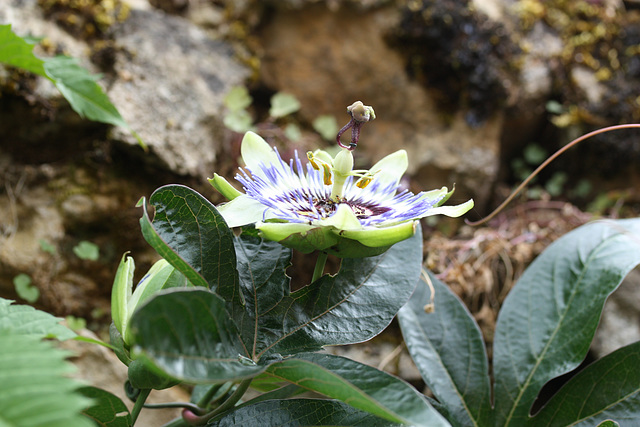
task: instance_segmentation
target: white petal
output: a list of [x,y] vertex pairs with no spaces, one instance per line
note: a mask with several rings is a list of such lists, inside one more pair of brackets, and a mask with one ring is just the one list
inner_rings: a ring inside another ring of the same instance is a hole
[[441,199],[443,198],[448,194],[450,195],[449,193],[453,193],[453,190],[449,192],[447,187],[443,187],[440,189],[432,190],[424,192],[424,191],[419,193],[420,197],[421,195],[421,200],[427,200],[431,201],[438,200],[442,200],[443,203],[445,201]]
[[281,165],[281,160],[272,147],[260,136],[253,132],[249,131],[244,136],[241,145],[241,155],[246,166],[251,172],[253,174],[260,176],[264,178],[264,175],[259,165],[267,165],[271,164],[275,166]]
[[458,205],[450,206],[441,206],[433,208],[427,211],[421,218],[434,215],[443,215],[451,217],[458,217],[464,214],[474,207],[474,201],[471,199],[466,202],[462,204]]
[[264,211],[266,207],[257,201],[243,194],[229,202],[222,205],[216,208],[223,217],[230,228],[237,227],[258,222],[262,220]]
[[406,172],[408,165],[408,158],[406,150],[400,150],[383,158],[374,165],[370,170],[371,173],[375,173],[374,179],[381,182],[384,185],[391,183],[398,184],[402,176]]

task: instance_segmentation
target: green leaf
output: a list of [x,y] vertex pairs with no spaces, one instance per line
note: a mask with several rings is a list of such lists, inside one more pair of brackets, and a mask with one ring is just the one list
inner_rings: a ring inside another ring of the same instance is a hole
[[291,251],[275,242],[267,241],[246,233],[235,239],[241,287],[246,305],[242,320],[235,320],[240,328],[243,341],[256,360],[268,353],[294,354],[303,351],[315,351],[326,345],[348,344],[365,341],[379,334],[391,321],[413,292],[419,277],[422,257],[422,234],[419,228],[413,237],[394,245],[384,254],[374,257],[354,259],[343,258],[339,274],[334,276],[326,275],[315,282],[293,293],[289,293],[290,279],[283,270],[290,264]]
[[222,217],[211,203],[201,195],[188,187],[177,185],[169,185],[157,189],[150,198],[150,202],[155,208],[155,216],[152,223],[149,219],[144,198],[137,204],[143,206],[144,214],[140,221],[143,235],[149,244],[164,258],[185,276],[193,285],[211,288],[226,300],[239,306],[243,304],[239,290],[233,235]]
[[225,105],[228,109],[232,111],[236,111],[243,110],[250,106],[253,100],[249,93],[248,89],[243,86],[233,86],[230,90],[226,95],[223,101]]
[[50,253],[48,254],[55,255],[57,252],[56,247],[47,241],[43,239],[40,239],[39,242],[40,248],[45,252]]
[[265,393],[261,394],[254,398],[237,406],[238,408],[250,405],[256,404],[256,403],[268,400],[283,399],[289,398],[306,392],[306,390],[294,384],[289,384],[278,388]]
[[333,141],[336,137],[339,130],[339,127],[336,120],[334,116],[330,115],[321,115],[316,118],[312,123],[313,128],[322,136],[322,138],[328,141]]
[[640,262],[640,219],[600,221],[582,226],[559,239],[547,248],[528,268],[506,299],[498,317],[494,344],[495,408],[497,425],[521,426],[527,421],[532,404],[542,386],[548,381],[577,367],[587,354],[606,299],[617,287],[628,272]]
[[13,33],[10,25],[0,25],[0,62],[28,71],[47,78],[52,81],[74,110],[81,116],[96,121],[122,127],[131,131],[132,135],[137,139],[142,148],[146,150],[146,146],[138,134],[131,129],[96,81],[100,77],[92,75],[85,69],[78,65],[74,58],[63,56],[41,59],[35,56],[32,51],[34,46],[28,42],[39,40],[33,37],[26,37],[22,38]]
[[491,399],[487,356],[483,339],[477,324],[461,300],[434,276],[429,272],[429,278],[435,289],[434,312],[426,313],[424,307],[430,301],[431,293],[426,283],[421,280],[411,299],[397,314],[407,348],[427,385],[447,412],[446,416],[454,426],[483,426],[488,425],[491,407]]
[[174,378],[191,383],[207,383],[232,381],[256,375],[266,368],[257,365],[247,358],[248,351],[243,347],[236,327],[225,308],[225,301],[207,289],[200,288],[174,289],[158,292],[132,316],[130,327],[134,348],[159,369]]
[[252,426],[272,427],[279,426],[310,426],[315,425],[338,426],[371,427],[391,427],[396,425],[367,413],[353,408],[341,402],[332,400],[304,399],[293,399],[289,400],[270,400],[243,407],[211,422],[207,425],[219,427]]
[[13,305],[11,300],[0,298],[0,334],[7,334],[5,333],[24,335],[40,338],[55,338],[59,340],[64,340],[73,338],[77,335],[65,326],[58,324],[62,319],[53,316],[47,313],[26,305]]
[[5,331],[0,331],[0,385],[0,426],[54,427],[91,427],[92,423],[79,413],[90,404],[90,400],[76,393],[79,383],[65,376],[73,370],[73,365],[64,361],[69,353],[57,349],[48,341],[41,341],[39,336],[20,335]]
[[597,427],[619,427],[620,425],[616,421],[610,420],[609,419],[600,423]]
[[251,115],[248,111],[244,110],[239,110],[235,111],[232,111],[224,115],[223,122],[226,127],[231,130],[238,133],[243,133],[249,131],[253,129],[253,119]]
[[85,329],[87,324],[86,320],[84,318],[76,317],[71,315],[67,315],[65,318],[66,323],[71,330],[76,331],[83,329]]
[[47,76],[44,67],[44,62],[33,54],[33,45],[27,42],[22,38],[16,35],[11,29],[11,24],[0,25],[0,62],[12,66],[34,73],[41,76]]
[[402,380],[377,369],[343,357],[326,354],[302,353],[278,363],[271,364],[266,373],[304,388],[344,402],[355,408],[365,411],[395,423],[408,424],[416,426],[449,426],[448,422],[427,402],[426,398],[410,385]]
[[570,379],[532,420],[531,425],[540,426],[563,426],[576,424],[580,421],[580,426],[599,426],[607,420],[625,421],[635,425],[640,418],[640,348],[640,341],[619,349],[591,364]]
[[33,303],[37,301],[40,295],[40,292],[38,288],[32,285],[32,281],[30,276],[23,273],[21,273],[13,278],[13,281],[16,293],[23,299],[30,303]]
[[301,106],[299,102],[294,95],[282,92],[278,92],[272,96],[271,101],[271,106],[269,111],[269,115],[274,118],[280,118],[295,112],[299,110]]
[[131,416],[127,407],[120,398],[105,390],[94,387],[84,387],[78,390],[80,394],[93,400],[95,403],[83,411],[83,414],[94,421],[99,427],[130,427],[132,424]]
[[287,138],[292,141],[299,141],[302,136],[302,133],[299,126],[294,123],[290,123],[285,126],[284,133]]
[[92,75],[85,69],[78,64],[76,59],[64,56],[45,59],[44,68],[48,77],[52,79],[58,89],[78,114],[91,120],[123,127],[129,129],[128,125],[96,81],[101,76]]
[[87,241],[80,241],[73,249],[74,254],[79,258],[85,260],[89,260],[94,261],[98,260],[99,256],[99,247],[95,244],[91,242]]
[[523,153],[524,158],[526,162],[530,165],[537,165],[541,163],[546,159],[547,155],[546,150],[539,145],[534,143],[533,143],[526,146]]

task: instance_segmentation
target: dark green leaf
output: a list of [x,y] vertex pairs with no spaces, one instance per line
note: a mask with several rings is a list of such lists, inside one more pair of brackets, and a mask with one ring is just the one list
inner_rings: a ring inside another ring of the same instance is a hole
[[262,401],[271,400],[284,399],[299,395],[307,391],[305,389],[294,384],[289,384],[281,387],[268,392],[262,394],[238,406],[238,408],[246,406],[255,404]]
[[207,425],[220,427],[251,426],[271,427],[282,426],[310,426],[315,425],[369,427],[390,427],[396,425],[367,413],[355,409],[341,402],[330,400],[306,399],[293,399],[289,400],[273,400],[261,402],[254,405],[243,407],[219,419],[212,421]]
[[318,350],[325,345],[346,344],[365,341],[380,333],[391,321],[401,306],[407,301],[414,289],[419,276],[422,256],[422,234],[419,228],[413,237],[397,244],[383,254],[375,257],[342,260],[340,271],[336,276],[325,275],[317,281],[293,293],[289,293],[289,279],[282,270],[290,263],[291,251],[276,243],[264,241],[253,236],[243,234],[235,240],[242,289],[246,303],[246,311],[242,320],[236,322],[240,327],[245,344],[257,358],[269,353],[294,354],[298,352]]
[[582,226],[559,239],[547,248],[526,271],[506,299],[498,317],[494,345],[494,357],[496,424],[520,426],[526,422],[532,404],[542,386],[548,381],[577,367],[586,355],[596,329],[605,300],[616,288],[629,271],[640,262],[640,218],[631,220],[601,221]]
[[344,402],[356,408],[394,422],[422,426],[449,426],[448,422],[439,414],[416,389],[402,380],[384,372],[347,358],[327,354],[303,353],[284,361],[272,364],[266,372],[274,377],[291,382],[308,390],[315,391]]
[[84,395],[85,397],[93,399],[94,404],[83,411],[83,414],[94,421],[99,427],[129,427],[132,425],[129,410],[120,398],[107,391],[94,387],[84,387],[78,390],[80,394]]
[[33,45],[29,43],[17,35],[12,31],[10,23],[5,25],[0,25],[0,62],[12,66],[26,70],[41,76],[46,76],[43,61],[33,54]]
[[213,205],[201,195],[188,187],[177,185],[169,185],[157,189],[150,198],[150,202],[155,208],[155,216],[152,223],[149,219],[143,199],[144,214],[140,221],[143,235],[149,244],[164,258],[187,277],[190,282],[197,286],[209,287],[229,302],[235,302],[235,306],[242,305],[241,297],[238,286],[238,274],[236,270],[236,259],[233,241],[233,234]]
[[96,121],[122,127],[128,129],[128,125],[96,81],[101,76],[92,75],[85,69],[78,64],[76,59],[64,56],[45,59],[44,66],[47,75],[51,78],[58,89],[76,112],[81,116]]
[[640,419],[640,341],[617,350],[588,366],[570,379],[532,420],[531,425],[540,426],[565,426],[580,422],[580,426],[597,426],[602,422],[612,419],[621,422],[625,425],[636,425]]
[[410,300],[397,314],[407,348],[426,383],[447,412],[447,417],[452,424],[458,426],[486,426],[490,416],[490,387],[487,358],[481,333],[476,323],[460,299],[433,275],[428,273],[435,290],[435,310],[431,313],[426,313],[424,307],[430,301],[431,293],[426,283],[422,279]]
[[247,358],[248,352],[243,347],[235,325],[226,310],[224,301],[207,289],[200,288],[174,289],[159,292],[134,313],[130,323],[133,345],[147,359],[159,369],[174,378],[191,383],[207,383],[231,381],[256,375],[265,369]]
[[250,386],[253,389],[262,392],[267,392],[275,390],[281,387],[287,383],[270,375],[266,373],[262,373],[254,378],[253,379]]
[[73,365],[65,361],[69,353],[54,348],[50,341],[41,341],[39,336],[18,334],[7,330],[1,330],[0,336],[0,423],[4,426],[54,427],[91,427],[92,423],[79,413],[92,402],[75,392],[79,384],[66,376],[73,370]]
[[77,335],[65,326],[58,324],[62,319],[53,316],[45,312],[37,310],[32,307],[24,305],[10,305],[13,301],[0,298],[0,334],[7,333],[33,336],[39,338],[55,338],[61,340],[73,338]]

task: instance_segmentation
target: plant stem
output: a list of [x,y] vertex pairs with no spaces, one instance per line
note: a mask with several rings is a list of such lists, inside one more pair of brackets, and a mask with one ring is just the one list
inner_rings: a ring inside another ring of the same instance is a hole
[[328,255],[328,254],[324,252],[320,252],[318,256],[314,270],[312,279],[311,283],[312,283],[319,279],[323,274]]
[[581,136],[575,139],[558,150],[554,154],[549,157],[522,182],[495,210],[485,217],[477,221],[472,221],[464,220],[468,225],[475,226],[480,225],[489,221],[503,209],[537,174],[556,158],[570,148],[584,140],[599,134],[621,129],[640,128],[640,124],[624,124],[622,125],[615,125],[596,130]]
[[144,404],[143,407],[149,409],[155,409],[178,408],[183,408],[188,409],[197,414],[204,412],[200,407],[196,405],[189,402],[168,402],[166,403],[148,404]]
[[211,387],[198,402],[197,404],[200,408],[204,408],[208,407],[208,406],[211,401],[213,397],[220,389],[226,383],[221,383]]
[[224,402],[214,410],[204,415],[200,416],[196,418],[196,425],[202,425],[206,424],[209,420],[216,416],[221,414],[233,408],[236,404],[242,397],[245,393],[249,386],[253,378],[249,378],[242,381],[238,386],[231,396]]
[[131,411],[131,426],[135,425],[135,423],[145,402],[151,391],[151,389],[141,389],[139,394],[137,398]]

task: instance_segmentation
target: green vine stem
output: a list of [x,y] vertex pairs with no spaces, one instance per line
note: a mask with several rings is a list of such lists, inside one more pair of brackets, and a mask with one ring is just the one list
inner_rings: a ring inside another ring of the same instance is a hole
[[466,223],[471,226],[475,226],[483,224],[489,221],[493,218],[511,202],[515,196],[517,196],[529,183],[533,178],[549,164],[563,153],[579,143],[589,138],[599,134],[621,129],[640,128],[640,124],[621,124],[607,127],[590,132],[575,139],[558,150],[548,158],[539,166],[491,213],[487,216],[477,221],[471,221],[465,220]]
[[188,409],[192,411],[197,414],[200,414],[204,411],[199,406],[189,402],[167,402],[165,403],[149,404],[145,404],[142,406],[146,409],[156,409],[179,408],[183,408]]
[[246,392],[253,378],[247,378],[242,381],[230,397],[214,410],[201,416],[194,416],[190,417],[189,423],[193,425],[204,425],[211,419],[233,408]]
[[131,425],[134,426],[137,419],[143,406],[151,391],[151,389],[141,389],[139,394],[137,398],[131,411]]
[[221,389],[223,385],[228,384],[226,383],[221,383],[211,387],[202,397],[199,401],[198,400],[197,406],[201,408],[207,408],[211,402],[212,400],[214,395]]

